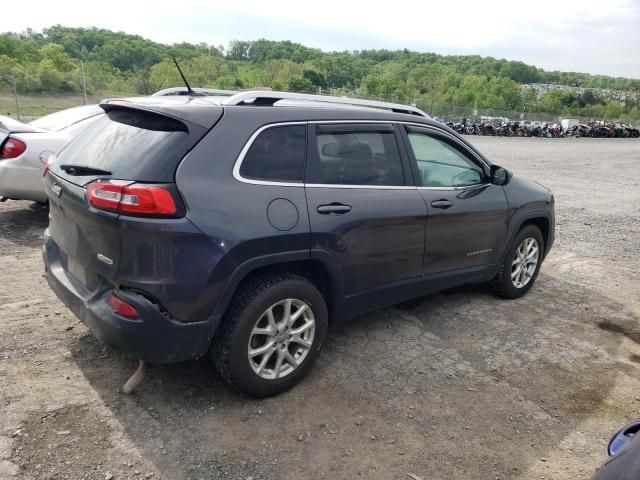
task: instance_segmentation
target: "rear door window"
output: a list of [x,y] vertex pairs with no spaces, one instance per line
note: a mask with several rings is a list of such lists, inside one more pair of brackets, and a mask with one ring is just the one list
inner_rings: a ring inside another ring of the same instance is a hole
[[388,124],[367,125],[349,124],[316,126],[315,143],[310,147],[311,155],[307,183],[333,185],[388,186],[405,186],[405,180],[397,138],[392,125]]
[[287,125],[267,128],[258,135],[251,145],[242,161],[240,169],[240,174],[243,178],[264,181],[302,183],[304,172],[306,144],[306,125]]
[[180,121],[167,116],[139,110],[127,109],[115,109],[107,112],[104,116],[93,123],[86,131],[67,146],[61,153],[55,163],[54,168],[56,175],[67,177],[60,165],[84,166],[111,172],[110,178],[155,182],[173,182],[177,166],[194,142],[186,125]]

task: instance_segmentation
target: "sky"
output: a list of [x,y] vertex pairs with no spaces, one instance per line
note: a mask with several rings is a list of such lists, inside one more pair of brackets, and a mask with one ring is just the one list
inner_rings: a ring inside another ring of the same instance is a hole
[[93,0],[30,0],[9,3],[11,31],[38,30],[56,24],[77,27],[98,27],[135,34],[163,43],[186,41],[228,46],[230,40],[254,40],[260,38],[275,40],[289,40],[325,50],[403,49],[444,54],[477,54],[522,61],[549,70],[574,71],[634,78],[640,78],[640,0],[537,0],[533,1],[501,0],[406,0],[399,2],[328,0],[313,2],[282,0],[158,0],[146,2],[133,0],[113,0],[97,2]]

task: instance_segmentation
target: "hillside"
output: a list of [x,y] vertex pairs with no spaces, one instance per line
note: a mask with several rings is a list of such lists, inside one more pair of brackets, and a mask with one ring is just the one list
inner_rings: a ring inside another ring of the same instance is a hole
[[[167,45],[154,42],[135,35],[94,28],[70,28],[57,25],[40,32],[0,33],[0,90],[11,92],[15,83],[18,94],[76,95],[82,92],[81,69],[84,69],[88,94],[100,96],[109,92],[147,94],[158,89],[183,84],[170,58],[177,57],[192,85],[233,89],[260,86],[296,91],[332,90],[336,93],[414,102],[435,114],[481,109],[499,112],[544,112],[550,114],[640,120],[640,80],[570,72],[549,72],[521,62],[476,56],[447,56],[403,50],[374,50],[326,52],[288,41],[232,41],[228,47],[185,43]],[[550,85],[547,89],[529,88],[529,84]]]

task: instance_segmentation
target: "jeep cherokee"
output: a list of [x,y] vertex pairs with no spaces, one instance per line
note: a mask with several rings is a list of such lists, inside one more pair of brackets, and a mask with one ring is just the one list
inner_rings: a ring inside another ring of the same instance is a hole
[[163,97],[110,100],[100,104],[105,114],[47,165],[43,180],[51,207],[43,252],[48,282],[60,299],[106,344],[144,362],[169,363],[199,358],[209,353],[223,378],[240,390],[257,397],[277,394],[291,388],[307,373],[321,350],[330,320],[337,321],[460,284],[490,282],[504,298],[518,298],[531,288],[554,239],[554,197],[549,190],[493,164],[462,137],[412,106],[273,92],[243,92],[230,97]]

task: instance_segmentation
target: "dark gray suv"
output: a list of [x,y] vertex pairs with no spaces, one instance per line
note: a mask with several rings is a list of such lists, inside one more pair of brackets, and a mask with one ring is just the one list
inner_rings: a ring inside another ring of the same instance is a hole
[[460,284],[490,282],[504,298],[518,298],[531,288],[554,239],[554,197],[549,190],[536,183],[515,177],[494,164],[449,128],[433,121],[416,108],[392,104],[270,92],[245,92],[229,97],[158,97],[106,101],[101,105],[106,114],[47,165],[44,182],[50,201],[50,225],[45,234],[44,259],[50,286],[62,300],[103,342],[138,359],[155,363],[178,362],[211,354],[219,373],[235,387],[254,396],[271,396],[292,387],[308,372],[325,342],[327,324]]

